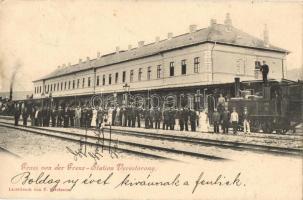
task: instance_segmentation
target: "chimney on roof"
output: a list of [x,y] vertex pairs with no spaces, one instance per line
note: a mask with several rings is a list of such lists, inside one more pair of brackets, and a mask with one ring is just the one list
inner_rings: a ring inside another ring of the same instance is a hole
[[169,40],[172,39],[173,35],[172,31],[171,33],[170,31],[167,35],[167,37]]
[[80,57],[79,62],[80,65],[82,63],[82,59]]
[[90,62],[90,57],[87,57],[87,62]]
[[97,53],[97,58],[100,58],[101,56],[101,54],[99,50]]
[[210,25],[211,27],[217,24],[217,23],[216,19],[212,18],[210,21]]
[[132,45],[128,45],[128,50],[131,50],[132,49]]
[[160,37],[158,36],[156,36],[155,39],[155,43],[158,43],[160,41]]
[[140,41],[139,40],[138,45],[139,48],[144,46],[144,41]]
[[224,21],[225,27],[226,25],[226,30],[229,31],[231,30],[232,26],[232,21],[230,17],[230,14],[228,13],[226,13],[226,17]]
[[189,30],[191,34],[192,33],[196,31],[197,29],[197,25],[193,24],[189,26]]
[[226,13],[226,17],[224,23],[227,27],[229,30],[232,26],[232,21],[230,17],[230,13]]
[[267,24],[264,25],[263,37],[264,43],[267,48],[269,45],[269,34],[267,26]]
[[120,50],[120,47],[118,46],[116,46],[116,53],[118,54]]
[[60,69],[61,67],[59,64],[57,68]]

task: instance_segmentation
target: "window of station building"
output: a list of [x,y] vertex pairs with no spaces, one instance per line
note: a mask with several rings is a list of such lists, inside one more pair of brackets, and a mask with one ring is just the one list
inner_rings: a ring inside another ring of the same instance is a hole
[[77,79],[77,88],[79,88],[80,83],[80,79]]
[[53,87],[51,83],[50,88],[50,90],[51,92]]
[[138,81],[141,81],[142,77],[142,68],[139,68],[138,73]]
[[194,73],[198,73],[200,70],[200,57],[195,57],[194,60]]
[[34,92],[36,95],[36,91],[37,87],[34,88]]
[[181,74],[184,75],[186,74],[186,60],[182,60],[181,63]]
[[108,82],[110,86],[112,81],[112,76],[113,75],[109,74],[109,77]]
[[64,82],[64,90],[66,90],[67,86],[67,82]]
[[59,91],[59,83],[57,83],[57,91]]
[[170,76],[174,76],[174,62],[170,62]]
[[97,76],[96,79],[96,86],[99,86],[99,76]]
[[41,94],[42,89],[41,85],[39,90],[40,92]]
[[48,93],[50,88],[48,84],[47,86],[47,91]]
[[147,80],[150,80],[151,78],[151,67],[150,65],[147,69]]
[[71,83],[72,82],[68,81],[68,89],[70,89]]
[[123,71],[122,80],[123,83],[125,83],[126,79],[126,71]]
[[63,82],[61,82],[61,92],[63,89]]
[[105,85],[106,79],[105,75],[103,75],[102,85]]
[[161,78],[161,65],[158,65],[157,68],[157,77],[158,79]]
[[88,77],[88,87],[90,87],[91,83],[91,77]]
[[83,78],[82,81],[82,88],[84,88],[85,84],[85,78]]
[[117,71],[115,74],[115,82],[117,85],[118,81],[119,73]]
[[134,70],[131,70],[130,73],[130,82],[134,82],[133,81]]
[[72,87],[72,89],[75,89],[75,80],[73,80]]

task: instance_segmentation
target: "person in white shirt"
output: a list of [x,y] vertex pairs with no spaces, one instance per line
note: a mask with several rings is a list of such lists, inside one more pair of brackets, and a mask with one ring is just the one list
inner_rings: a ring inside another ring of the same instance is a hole
[[235,108],[233,108],[233,112],[231,114],[230,121],[232,125],[233,129],[233,133],[236,134],[237,132],[239,117],[238,118],[238,113],[237,113]]

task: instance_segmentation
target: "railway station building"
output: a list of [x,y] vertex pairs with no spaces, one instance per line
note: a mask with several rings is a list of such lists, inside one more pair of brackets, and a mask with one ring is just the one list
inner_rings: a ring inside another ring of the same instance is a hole
[[142,41],[138,41],[138,46],[134,48],[130,46],[125,51],[117,47],[113,53],[102,55],[98,52],[96,58],[79,59],[77,64],[63,64],[51,73],[39,79],[34,81],[34,100],[52,96],[56,105],[66,98],[80,103],[92,96],[100,94],[109,103],[114,101],[124,104],[128,94],[132,95],[132,100],[146,103],[146,101],[160,102],[171,101],[172,106],[181,106],[183,99],[188,106],[193,106],[195,102],[205,103],[205,95],[212,93],[223,93],[230,96],[234,96],[234,81],[236,76],[243,82],[261,83],[262,77],[258,67],[260,62],[266,61],[270,69],[268,78],[272,80],[279,80],[286,77],[286,58],[288,51],[270,44],[266,26],[263,39],[252,36],[233,26],[231,17],[227,14],[224,23],[217,23],[215,19],[211,19],[208,27],[200,29],[195,25],[190,25],[187,33],[175,36],[171,33],[167,33],[167,38],[163,39],[156,37],[154,42],[147,44]]

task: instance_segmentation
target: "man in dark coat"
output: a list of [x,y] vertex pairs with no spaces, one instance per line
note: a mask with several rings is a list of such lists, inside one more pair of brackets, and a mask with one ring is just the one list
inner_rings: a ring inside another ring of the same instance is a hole
[[20,111],[19,104],[15,104],[14,108],[14,112],[15,126],[18,126],[19,121],[20,117]]
[[168,124],[169,122],[169,128],[170,130],[174,130],[175,122],[175,112],[171,106],[168,112],[168,116],[169,120]]
[[266,63],[266,61],[263,61],[263,64],[260,68],[261,73],[262,71],[263,83],[266,84],[267,84],[267,76],[269,71],[269,67]]
[[69,108],[70,107],[66,106],[63,112],[63,115],[64,123],[63,123],[65,128],[67,128],[69,125]]
[[51,110],[50,107],[47,107],[45,113],[46,117],[45,115],[45,126],[48,127],[50,123],[51,114]]
[[71,108],[70,106],[69,112],[69,116],[70,126],[73,127],[74,127],[74,123],[75,113],[75,108],[73,105]]
[[168,130],[169,122],[169,112],[167,108],[165,108],[163,112],[163,130]]
[[[185,130],[186,131],[188,131],[188,125],[189,113],[189,109],[187,108],[183,108],[182,112],[181,113],[181,118],[180,122],[181,120],[183,125],[184,123]],[[181,130],[184,130],[182,127],[181,128]],[[180,125],[181,126],[181,122]]]
[[154,128],[153,124],[155,116],[155,112],[153,108],[151,108],[150,111],[149,116],[150,114],[149,119],[149,126],[150,128]]
[[87,115],[86,119],[87,117],[86,123],[87,123],[86,127],[89,128],[91,125],[92,118],[93,112],[91,107],[89,106],[87,110]]
[[155,125],[155,129],[160,129],[161,115],[161,111],[159,107],[155,110],[155,119],[154,117]]
[[213,120],[214,128],[214,133],[219,133],[219,129],[220,119],[221,118],[220,113],[216,110],[218,109],[215,109],[212,116]]
[[22,111],[23,125],[26,126],[27,126],[27,119],[29,115],[29,110],[28,112],[27,106],[24,106],[23,110]]
[[137,127],[140,128],[141,126],[141,117],[142,109],[140,108],[135,108],[135,116],[137,123]]
[[223,133],[228,133],[229,125],[230,117],[230,113],[226,107],[225,108],[225,109],[222,114],[221,116],[222,124]]
[[149,108],[146,108],[144,112],[145,126],[146,129],[150,128],[150,123],[149,125],[150,121],[150,112]]
[[192,108],[189,112],[191,127],[191,131],[196,131],[196,126],[197,114],[196,113]]

